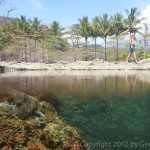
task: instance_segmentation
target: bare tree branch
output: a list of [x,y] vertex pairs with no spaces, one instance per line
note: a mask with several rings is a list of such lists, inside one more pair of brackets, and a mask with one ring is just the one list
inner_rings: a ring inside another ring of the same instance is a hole
[[10,12],[17,10],[17,7],[11,4],[10,9],[7,10],[7,17],[9,17]]

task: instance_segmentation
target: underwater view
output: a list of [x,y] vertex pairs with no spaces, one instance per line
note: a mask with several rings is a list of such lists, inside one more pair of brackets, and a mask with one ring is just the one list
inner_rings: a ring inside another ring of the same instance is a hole
[[90,149],[98,150],[103,149],[108,150],[119,149],[117,150],[132,149],[150,149],[150,132],[149,134],[150,126],[150,80],[148,71],[95,71],[91,72],[85,71],[50,71],[52,72],[44,71],[34,71],[18,72],[0,73],[0,96],[4,95],[7,89],[11,89],[26,93],[50,103],[56,110],[59,116],[64,118],[64,120],[72,126],[75,127]]

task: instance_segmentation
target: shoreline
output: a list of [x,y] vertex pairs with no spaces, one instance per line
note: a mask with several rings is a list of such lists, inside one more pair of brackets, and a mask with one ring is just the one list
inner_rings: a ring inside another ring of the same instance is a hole
[[150,58],[146,59],[144,59],[139,61],[138,64],[137,64],[133,62],[109,62],[97,59],[92,61],[81,61],[79,60],[75,62],[61,61],[53,64],[37,63],[33,63],[23,62],[19,63],[15,62],[0,62],[0,66],[5,67],[5,70],[11,71],[16,70],[22,71],[25,70],[34,70],[32,71],[39,70],[80,70],[78,71],[83,70],[150,70]]

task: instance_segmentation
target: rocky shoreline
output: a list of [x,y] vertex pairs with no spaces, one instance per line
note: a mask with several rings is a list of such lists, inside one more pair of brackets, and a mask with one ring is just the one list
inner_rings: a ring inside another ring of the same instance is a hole
[[51,64],[39,63],[30,63],[24,62],[20,63],[12,62],[1,62],[0,65],[6,68],[4,69],[7,70],[11,71],[16,70],[20,70],[18,71],[27,70],[150,70],[150,58],[146,59],[144,59],[139,61],[137,64],[133,62],[109,62],[98,59],[91,61],[81,61],[79,60],[74,62],[62,61],[55,63]]
[[1,132],[0,141],[0,149],[5,150],[15,150],[19,149],[36,150],[51,150],[49,149],[58,150],[86,150],[90,149],[86,146],[86,142],[81,138],[76,129],[65,122],[62,118],[58,116],[56,111],[49,103],[39,100],[36,98],[21,92],[9,90],[7,95],[1,97],[0,104],[0,134]]

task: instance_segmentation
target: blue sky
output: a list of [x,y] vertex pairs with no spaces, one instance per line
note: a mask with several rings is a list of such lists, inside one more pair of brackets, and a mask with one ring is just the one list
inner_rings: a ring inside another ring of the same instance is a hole
[[84,16],[88,16],[90,20],[96,16],[100,16],[104,13],[108,13],[109,15],[113,15],[117,12],[120,12],[125,15],[125,9],[129,9],[133,7],[137,7],[139,11],[143,11],[148,12],[148,6],[150,6],[150,0],[4,0],[5,2],[2,7],[1,5],[0,8],[0,16],[5,16],[7,15],[7,11],[10,7],[11,6],[16,6],[17,10],[10,13],[10,17],[20,17],[20,15],[23,15],[31,19],[34,17],[37,17],[42,20],[42,23],[48,24],[52,22],[54,20],[59,21],[60,25],[64,27],[70,26],[73,24],[78,23],[78,19],[83,17]]

